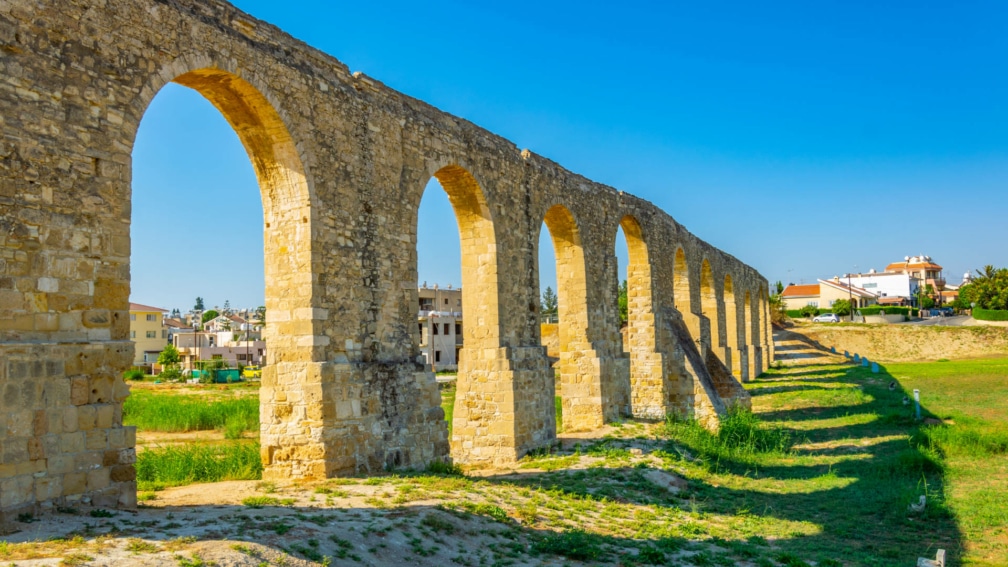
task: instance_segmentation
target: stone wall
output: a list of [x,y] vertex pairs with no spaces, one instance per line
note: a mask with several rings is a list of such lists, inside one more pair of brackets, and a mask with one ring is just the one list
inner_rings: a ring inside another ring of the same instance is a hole
[[[566,427],[586,430],[623,415],[659,417],[671,411],[700,415],[712,424],[725,406],[716,389],[699,377],[706,364],[688,364],[688,352],[724,365],[722,376],[752,377],[772,356],[766,313],[767,281],[754,269],[702,241],[650,203],[584,178],[497,136],[379,83],[227,4],[216,0],[10,0],[0,3],[0,385],[3,394],[0,477],[0,513],[79,500],[134,505],[134,430],[122,426],[121,404],[128,391],[120,376],[132,358],[128,327],[132,147],[137,128],[152,98],[169,81],[193,88],[213,103],[235,129],[253,163],[263,200],[267,310],[271,364],[264,369],[261,396],[261,445],[266,479],[318,478],[449,460],[475,467],[511,463],[529,450],[555,442],[553,373],[539,338],[537,241],[545,220],[557,251],[560,302],[559,359]],[[416,228],[419,200],[432,175],[444,186],[460,223],[465,324],[452,439],[448,439],[433,375],[418,362]],[[626,354],[618,324],[615,238],[620,225],[627,236],[630,256],[630,327]],[[733,291],[726,306],[723,282],[730,276]],[[689,341],[668,329],[685,328]]]

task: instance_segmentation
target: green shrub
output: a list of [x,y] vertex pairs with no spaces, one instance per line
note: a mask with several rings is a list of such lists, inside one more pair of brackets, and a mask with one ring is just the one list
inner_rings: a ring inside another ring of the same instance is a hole
[[811,305],[807,305],[798,310],[803,316],[808,317],[813,317],[819,314],[819,307]]
[[1008,310],[999,310],[975,308],[972,311],[972,315],[974,319],[988,321],[1008,321]]
[[162,371],[158,376],[158,379],[165,381],[172,381],[172,382],[180,380],[182,376],[181,370],[177,366],[173,365],[165,368]]
[[124,380],[131,381],[141,381],[144,379],[145,375],[144,371],[138,368],[131,368],[123,373]]

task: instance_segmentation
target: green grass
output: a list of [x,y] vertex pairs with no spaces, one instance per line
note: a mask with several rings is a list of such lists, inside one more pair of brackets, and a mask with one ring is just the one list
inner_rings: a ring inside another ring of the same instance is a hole
[[262,470],[258,443],[246,443],[237,442],[220,445],[204,445],[170,446],[143,450],[138,453],[136,464],[138,489],[142,491],[153,490],[188,484],[229,480],[251,480],[261,478]]
[[965,537],[964,563],[972,565],[1008,565],[1008,475],[1008,359],[980,359],[964,361],[927,363],[888,364],[885,369],[896,378],[912,397],[912,389],[919,389],[922,405],[931,416],[941,419],[942,423],[922,427],[915,441],[939,457],[944,468],[948,506]]
[[[863,565],[885,565],[904,557],[933,555],[933,548],[944,547],[958,565],[1008,565],[1008,483],[1008,359],[886,364],[878,374],[853,366],[814,366],[770,371],[749,385],[757,414],[772,425],[789,430],[798,443],[788,456],[745,456],[720,460],[718,470],[730,472],[727,483],[749,484],[738,475],[772,478],[774,490],[786,495],[772,504],[777,514],[798,517],[802,509],[806,519],[824,527],[823,534],[787,551],[808,559],[819,553],[830,555],[829,539],[846,542],[862,556]],[[925,424],[914,420],[913,389],[920,389]],[[928,501],[924,513],[907,512],[907,505],[926,493]],[[849,507],[834,507],[827,498],[858,503]],[[750,510],[772,503],[750,498]]]
[[244,431],[257,431],[259,427],[259,400],[257,396],[250,396],[223,398],[215,398],[208,395],[182,395],[135,389],[123,404],[123,424],[135,426],[142,431],[183,432],[223,429],[229,438],[239,438]]

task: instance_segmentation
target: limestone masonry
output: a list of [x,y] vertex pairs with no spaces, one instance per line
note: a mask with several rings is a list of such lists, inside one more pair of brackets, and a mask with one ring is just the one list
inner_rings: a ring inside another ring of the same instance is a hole
[[[768,334],[767,281],[751,267],[700,240],[651,203],[576,175],[481,128],[389,88],[221,1],[209,0],[0,0],[0,520],[40,507],[74,503],[127,507],[135,506],[135,429],[122,426],[122,401],[130,393],[121,376],[135,355],[129,337],[131,151],[140,120],[155,94],[170,81],[195,89],[214,104],[237,131],[258,175],[264,211],[267,329],[271,363],[264,368],[261,395],[261,445],[265,479],[320,478],[451,460],[470,467],[506,466],[530,450],[555,442],[554,394],[559,387],[566,428],[591,429],[622,416],[659,418],[670,412],[691,415],[713,427],[728,405],[749,403],[739,382],[759,373],[774,358]],[[448,436],[434,375],[418,361],[416,223],[421,194],[432,175],[445,187],[459,221],[463,262],[464,337],[452,438]],[[555,242],[560,303],[558,386],[540,339],[536,243],[544,219]],[[622,225],[630,248],[627,350],[619,330],[615,237]]]

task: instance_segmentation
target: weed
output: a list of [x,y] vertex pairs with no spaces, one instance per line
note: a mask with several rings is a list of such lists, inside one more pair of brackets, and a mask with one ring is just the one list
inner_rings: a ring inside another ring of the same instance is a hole
[[450,522],[434,514],[427,514],[421,521],[421,525],[425,526],[437,533],[443,533],[449,535],[453,534],[455,531],[455,526]]
[[88,555],[83,553],[73,553],[63,558],[60,562],[60,566],[72,567],[83,566],[94,560],[94,557]]
[[570,559],[585,561],[595,561],[602,560],[608,555],[603,544],[604,537],[596,534],[592,534],[580,529],[576,529],[558,533],[549,534],[535,541],[532,546],[533,552],[541,554],[552,554],[566,557]]
[[114,513],[107,510],[101,509],[92,509],[89,513],[90,516],[96,518],[110,518],[115,516]]
[[146,553],[152,553],[158,551],[158,548],[156,544],[137,538],[129,539],[125,548],[128,551],[135,554]]

